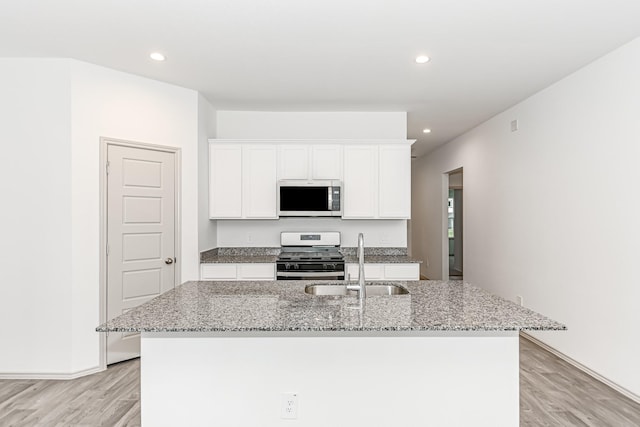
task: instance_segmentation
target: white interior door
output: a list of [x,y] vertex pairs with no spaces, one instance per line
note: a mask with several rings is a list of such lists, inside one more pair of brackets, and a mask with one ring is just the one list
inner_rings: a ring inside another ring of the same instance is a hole
[[[133,308],[174,287],[175,280],[175,153],[114,145],[108,145],[107,210],[107,318],[111,319]],[[139,334],[127,333],[109,333],[107,340],[107,365],[139,356],[140,348]]]

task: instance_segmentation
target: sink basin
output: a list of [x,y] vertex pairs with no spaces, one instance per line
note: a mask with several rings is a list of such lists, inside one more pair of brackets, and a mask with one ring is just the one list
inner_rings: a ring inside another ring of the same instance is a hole
[[[345,284],[313,284],[305,287],[305,292],[312,295],[335,296],[342,296],[357,295],[357,291],[348,290]],[[403,295],[409,293],[407,289],[401,286],[394,284],[366,284],[366,292],[367,296],[378,296]]]

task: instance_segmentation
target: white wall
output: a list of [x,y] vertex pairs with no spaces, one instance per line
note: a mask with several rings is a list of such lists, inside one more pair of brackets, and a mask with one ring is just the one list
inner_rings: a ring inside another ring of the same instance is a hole
[[407,126],[406,121],[406,112],[286,112],[244,111],[217,111],[217,138],[274,139],[295,139],[300,138],[323,139],[406,139]]
[[[412,254],[428,261],[421,272],[430,278],[439,278],[442,258],[442,173],[464,166],[464,279],[511,300],[521,294],[525,306],[566,324],[568,332],[535,333],[536,337],[638,396],[640,392],[640,341],[638,337],[640,293],[636,269],[640,237],[640,192],[633,187],[640,181],[638,136],[640,132],[640,39],[636,39],[481,125],[414,163],[413,177]],[[520,130],[510,133],[510,120],[519,119]]]
[[209,144],[207,139],[215,137],[216,133],[216,113],[212,106],[203,95],[199,94],[198,97],[198,190],[199,194],[198,201],[198,250],[203,251],[217,246],[217,225],[215,220],[209,220],[208,187],[209,158],[208,153]]
[[181,261],[182,281],[198,278],[198,95],[195,91],[72,60],[72,217],[73,231],[72,254],[73,330],[73,370],[78,371],[96,366],[98,362],[98,334],[93,330],[98,323],[99,299],[98,287],[99,271],[99,137],[107,137],[181,148],[181,205]]
[[0,316],[0,373],[57,373],[71,371],[71,264],[69,259],[72,244],[71,233],[72,226],[70,85],[69,61],[57,59],[0,59],[0,113],[2,120],[0,131],[3,153],[0,157],[0,187],[2,195],[2,206],[0,213]]
[[101,136],[179,147],[182,153],[182,280],[198,278],[198,94],[193,91],[72,60],[60,59],[1,59],[0,64],[0,111],[4,116],[2,131],[4,152],[0,169],[4,207],[0,210],[3,241],[0,251],[0,337],[3,349],[0,353],[0,374],[67,375],[97,368],[99,364],[99,335],[94,329],[99,323],[99,252],[100,174],[99,149]]
[[[263,112],[241,111],[218,111],[216,137],[235,139],[368,139],[406,139],[406,112]],[[367,246],[395,247],[407,247],[407,220],[348,220],[321,218],[288,218],[277,220],[217,220],[217,246],[222,247],[252,246],[257,247],[272,247],[280,245],[279,236],[281,231],[341,231],[343,246],[357,246],[357,233],[364,232]]]
[[405,220],[342,220],[338,218],[284,218],[279,220],[218,220],[218,246],[223,247],[253,246],[264,247],[280,247],[280,231],[311,231],[315,232],[326,231],[341,231],[342,246],[349,247],[356,247],[358,233],[364,233],[366,247],[407,247],[407,232]]

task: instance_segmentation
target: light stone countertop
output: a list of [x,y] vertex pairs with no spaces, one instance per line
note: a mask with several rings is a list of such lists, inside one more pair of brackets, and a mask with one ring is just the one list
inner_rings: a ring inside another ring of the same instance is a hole
[[405,295],[367,297],[364,310],[350,308],[358,299],[354,296],[320,296],[305,294],[305,285],[324,282],[318,281],[244,281],[234,282],[194,281],[187,282],[120,316],[96,328],[100,332],[231,332],[264,331],[280,332],[303,331],[505,331],[532,330],[565,330],[564,325],[466,283],[457,281],[422,281],[392,282],[406,287],[411,294]]
[[[365,255],[364,260],[365,264],[370,263],[382,264],[403,263],[422,263],[422,261],[412,258],[408,256],[382,255]],[[355,255],[345,255],[344,259],[345,263],[358,263],[358,257]]]
[[248,247],[241,247],[237,248],[217,248],[206,251],[200,253],[200,264],[213,263],[275,263],[280,252],[280,247],[258,247],[254,248]]
[[[236,248],[217,248],[202,252],[200,253],[200,264],[215,263],[275,263],[280,252],[280,247],[238,247]],[[365,248],[365,263],[378,263],[382,264],[395,263],[421,263],[422,261],[409,257],[406,248],[380,248],[372,247],[370,248]],[[340,249],[345,258],[345,263],[357,263],[356,248],[345,247]]]

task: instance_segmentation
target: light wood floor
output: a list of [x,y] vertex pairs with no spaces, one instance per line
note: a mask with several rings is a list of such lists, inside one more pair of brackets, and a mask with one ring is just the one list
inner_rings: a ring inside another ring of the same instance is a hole
[[140,426],[139,359],[112,365],[105,371],[69,381],[53,380],[0,380],[0,426],[31,427],[51,427]]
[[640,405],[586,374],[526,339],[520,338],[520,426],[573,426],[636,427],[640,426]]
[[[140,426],[139,359],[110,366],[107,371],[70,381],[36,380],[0,380],[0,427],[18,426],[41,427],[112,426],[125,427]],[[635,427],[640,426],[640,405],[623,396],[527,340],[520,338],[520,410],[521,426],[570,426]]]

